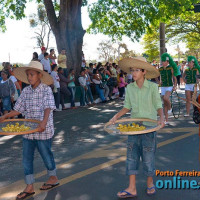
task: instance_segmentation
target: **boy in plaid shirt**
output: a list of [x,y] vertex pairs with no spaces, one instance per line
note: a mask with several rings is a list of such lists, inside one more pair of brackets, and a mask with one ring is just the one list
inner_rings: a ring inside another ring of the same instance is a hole
[[26,119],[33,119],[41,121],[38,127],[39,131],[32,134],[28,134],[23,136],[23,164],[25,176],[25,181],[27,185],[23,192],[17,195],[16,200],[21,200],[31,196],[35,194],[34,189],[33,183],[35,182],[33,174],[33,166],[34,154],[35,148],[37,148],[43,160],[48,172],[49,178],[45,184],[39,189],[43,190],[47,190],[59,185],[58,180],[56,174],[56,167],[52,151],[51,150],[52,138],[54,134],[53,115],[53,110],[56,109],[54,99],[51,88],[47,85],[54,83],[51,77],[48,73],[44,72],[41,63],[36,61],[32,61],[27,67],[22,67],[15,69],[14,73],[17,79],[30,85],[25,88],[22,92],[15,105],[14,110],[0,118],[0,121],[16,116],[20,114],[24,114]]

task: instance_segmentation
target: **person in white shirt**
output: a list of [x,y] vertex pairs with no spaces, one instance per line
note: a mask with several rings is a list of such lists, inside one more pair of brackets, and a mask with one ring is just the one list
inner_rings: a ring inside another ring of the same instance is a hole
[[49,72],[47,73],[51,74],[51,68],[49,58],[49,54],[48,53],[44,53],[44,57],[41,61],[42,66],[43,64],[44,70],[44,71]]
[[80,78],[79,76],[78,80],[80,84],[81,93],[80,100],[80,106],[84,106],[88,104],[89,104],[87,96],[87,87],[86,82],[85,69],[82,69],[80,73]]
[[55,101],[56,109],[55,111],[62,111],[59,109],[60,101],[60,82],[59,84],[60,80],[57,72],[58,69],[57,64],[53,64],[55,65],[52,65],[52,70],[51,75],[54,81],[54,88],[53,92]]

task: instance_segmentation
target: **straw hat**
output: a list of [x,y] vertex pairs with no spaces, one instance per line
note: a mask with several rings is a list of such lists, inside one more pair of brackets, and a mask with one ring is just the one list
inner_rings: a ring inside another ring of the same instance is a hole
[[14,76],[19,80],[27,84],[31,84],[28,81],[27,77],[26,70],[31,70],[29,69],[34,70],[40,72],[42,75],[41,82],[45,84],[49,85],[53,84],[53,79],[48,73],[43,70],[43,67],[41,63],[37,61],[32,61],[27,65],[29,66],[23,67],[19,67],[14,69]]
[[125,72],[130,73],[130,69],[133,68],[145,69],[147,71],[145,77],[148,79],[150,79],[158,77],[160,74],[159,72],[155,67],[148,63],[144,57],[136,57],[132,58],[125,58],[119,61],[118,66],[119,64],[120,69],[124,71]]

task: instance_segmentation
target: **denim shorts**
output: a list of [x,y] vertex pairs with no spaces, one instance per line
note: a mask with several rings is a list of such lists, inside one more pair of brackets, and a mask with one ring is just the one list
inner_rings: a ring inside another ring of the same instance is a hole
[[138,135],[128,136],[127,149],[126,171],[126,174],[129,175],[134,175],[138,174],[139,170],[140,158],[142,159],[143,167],[144,174],[147,176],[153,176],[155,173],[155,162],[156,142],[156,132],[152,132],[150,133]]
[[3,107],[3,111],[10,111],[11,109],[11,100],[10,96],[6,97],[3,97],[2,99]]

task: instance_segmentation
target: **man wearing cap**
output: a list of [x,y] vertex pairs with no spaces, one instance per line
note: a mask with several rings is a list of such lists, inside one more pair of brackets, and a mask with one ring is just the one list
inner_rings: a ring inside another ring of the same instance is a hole
[[190,115],[190,103],[194,90],[194,86],[197,82],[198,84],[198,79],[196,79],[196,75],[199,75],[200,67],[197,60],[194,56],[188,56],[187,60],[188,64],[188,66],[185,70],[183,74],[183,79],[186,85],[185,84],[185,88],[186,102],[186,115],[185,113],[184,117],[189,117]]
[[169,99],[171,94],[172,90],[176,90],[177,81],[176,77],[178,74],[178,69],[176,64],[168,53],[165,53],[161,55],[162,67],[159,68],[161,83],[160,82],[161,88],[161,95],[163,99],[164,105],[165,123],[168,124],[168,114],[172,112],[171,104]]
[[[145,58],[138,57],[134,58],[126,58],[118,62],[120,69],[127,73],[132,73],[133,78],[136,82],[128,84],[125,97],[124,108],[115,115],[110,121],[110,122],[114,123],[122,116],[131,111],[131,118],[146,118],[154,120],[157,120],[157,115],[160,116],[158,123],[162,127],[164,127],[164,120],[161,100],[157,84],[149,81],[147,79],[155,78],[159,76],[159,71],[154,67],[145,61]],[[142,158],[143,168],[144,172],[147,177],[147,188],[146,192],[148,195],[152,195],[156,193],[155,187],[153,183],[153,177],[155,173],[155,163],[156,141],[156,132],[149,133],[138,135],[128,135],[127,150],[126,173],[129,177],[129,184],[128,188],[117,193],[117,197],[122,198],[137,197],[136,182],[136,176],[139,172],[140,157]]]
[[41,48],[41,53],[38,58],[39,62],[40,61],[44,58],[44,53],[46,53],[46,48],[44,47]]

